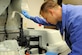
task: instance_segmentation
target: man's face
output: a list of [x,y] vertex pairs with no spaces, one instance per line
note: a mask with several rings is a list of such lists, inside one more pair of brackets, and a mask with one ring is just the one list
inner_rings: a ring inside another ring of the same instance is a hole
[[61,21],[62,17],[62,11],[60,6],[59,8],[55,9],[53,8],[48,10],[48,12],[41,12],[41,16],[49,23],[56,25],[58,21]]

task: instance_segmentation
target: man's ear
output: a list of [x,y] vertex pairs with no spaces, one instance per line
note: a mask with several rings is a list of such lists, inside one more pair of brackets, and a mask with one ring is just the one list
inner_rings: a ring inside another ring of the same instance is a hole
[[48,11],[53,17],[54,13],[54,9],[48,9]]

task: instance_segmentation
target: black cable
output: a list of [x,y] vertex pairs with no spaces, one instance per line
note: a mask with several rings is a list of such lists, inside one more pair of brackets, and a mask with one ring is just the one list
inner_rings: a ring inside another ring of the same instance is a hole
[[7,6],[6,13],[7,13],[6,20],[4,26],[5,37],[7,38],[5,38],[7,41],[8,35],[6,28],[8,17],[8,8]]
[[20,18],[20,29],[19,27],[20,31],[20,37],[23,37],[24,36],[23,29],[23,20],[24,19]]

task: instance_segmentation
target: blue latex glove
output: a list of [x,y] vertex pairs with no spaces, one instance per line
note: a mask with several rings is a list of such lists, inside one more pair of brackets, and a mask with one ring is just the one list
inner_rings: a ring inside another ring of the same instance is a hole
[[51,52],[46,52],[46,55],[59,55],[57,53]]
[[22,10],[22,13],[26,18],[30,19],[31,16],[30,16],[26,10]]

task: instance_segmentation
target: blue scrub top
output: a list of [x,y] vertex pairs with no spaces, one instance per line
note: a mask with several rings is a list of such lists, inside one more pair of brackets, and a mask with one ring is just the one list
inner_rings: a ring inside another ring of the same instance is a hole
[[[57,22],[59,23],[55,26],[58,26],[60,28],[60,32],[63,36],[63,32],[65,32],[65,40],[69,47],[70,47],[71,51],[68,55],[82,55],[82,6],[80,5],[74,6],[76,5],[64,5],[63,3],[62,8],[62,22]],[[37,23],[44,25],[48,25],[49,26],[53,24],[51,24],[46,22],[46,20],[39,17],[31,17],[30,19]]]
[[67,54],[70,55],[82,55],[82,25],[81,27],[82,23],[82,6],[80,5],[75,6],[73,5],[64,5],[63,3],[62,10],[62,25],[63,29],[65,32],[65,39],[67,43],[71,50],[71,53]]

